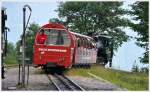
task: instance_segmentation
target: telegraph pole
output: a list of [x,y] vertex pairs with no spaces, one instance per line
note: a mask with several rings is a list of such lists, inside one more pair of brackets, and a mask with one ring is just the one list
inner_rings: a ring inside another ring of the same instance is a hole
[[25,17],[26,11],[25,13],[26,9],[24,6],[23,11],[23,30],[22,43],[22,86],[26,85],[25,84],[25,22],[26,24],[25,20],[26,21]]
[[6,44],[5,39],[6,41],[6,37],[5,33],[6,35],[5,26],[5,21],[7,20],[6,9],[2,7],[1,14],[2,25],[1,26],[1,54],[2,56],[1,61],[2,59],[1,67],[2,71],[1,69],[2,75],[1,76],[3,80],[5,78],[4,73],[5,72],[4,69],[4,58],[6,55],[6,47],[5,42]]
[[[26,37],[25,32],[30,18],[31,14],[31,9],[29,5],[25,5],[23,8],[23,29],[22,42],[22,86],[25,86],[25,66],[26,56],[25,52],[26,54],[26,49],[25,51],[26,47],[25,39]],[[30,14],[28,20],[26,25],[26,7],[30,10]]]

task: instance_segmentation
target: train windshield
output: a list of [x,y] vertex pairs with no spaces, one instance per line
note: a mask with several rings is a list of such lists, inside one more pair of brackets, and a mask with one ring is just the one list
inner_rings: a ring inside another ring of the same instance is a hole
[[61,30],[51,29],[46,29],[45,31],[46,37],[47,35],[46,45],[57,45],[70,46],[70,38],[68,34],[65,30]]

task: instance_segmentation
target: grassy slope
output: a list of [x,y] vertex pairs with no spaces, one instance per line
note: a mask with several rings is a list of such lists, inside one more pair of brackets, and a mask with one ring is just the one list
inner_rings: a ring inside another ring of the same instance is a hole
[[148,74],[142,73],[131,73],[120,71],[108,69],[106,69],[100,66],[92,66],[92,68],[90,69],[75,69],[73,68],[66,73],[69,75],[80,76],[84,76],[89,77],[91,76],[86,73],[89,72],[94,74],[100,77],[113,83],[121,87],[122,88],[127,88],[129,90],[148,90]]
[[5,59],[4,64],[6,65],[10,65],[17,64],[18,63],[15,55],[8,54]]

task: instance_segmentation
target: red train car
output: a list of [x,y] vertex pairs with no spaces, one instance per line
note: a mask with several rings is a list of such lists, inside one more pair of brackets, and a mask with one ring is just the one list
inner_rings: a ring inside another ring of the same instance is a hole
[[41,27],[37,33],[35,39],[34,45],[33,60],[33,64],[37,65],[37,66],[56,67],[69,68],[73,65],[84,65],[96,63],[96,59],[97,51],[96,46],[94,40],[90,37],[76,33],[70,31],[64,26],[60,24],[56,23],[50,23]]

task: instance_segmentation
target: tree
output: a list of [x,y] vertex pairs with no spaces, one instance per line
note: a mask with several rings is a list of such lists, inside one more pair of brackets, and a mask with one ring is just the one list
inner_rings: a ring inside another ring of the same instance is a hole
[[105,33],[113,37],[114,41],[114,48],[117,49],[123,42],[127,41],[129,36],[126,35],[124,31],[123,32],[121,27],[123,27],[127,26],[128,20],[121,17],[123,15],[127,12],[123,9],[121,7],[123,3],[121,2],[68,2],[62,3],[62,1],[59,5],[59,7],[57,10],[59,14],[59,16],[70,29],[72,31],[80,33],[85,35],[91,32],[96,33]]
[[17,64],[16,53],[15,47],[13,43],[9,42],[8,41],[7,48],[7,53],[6,57],[4,61],[4,63],[8,65],[13,64]]
[[142,67],[140,70],[140,72],[144,72],[148,74],[149,74],[149,67]]
[[146,50],[144,54],[143,53],[143,57],[141,57],[141,62],[144,63],[148,63],[148,24],[149,26],[148,21],[149,7],[149,3],[147,2],[137,2],[132,5],[132,10],[129,12],[133,17],[134,15],[133,20],[138,21],[138,23],[132,22],[128,25],[134,30],[134,31],[138,33],[139,37],[135,38],[137,39],[137,43],[136,44],[141,47],[145,49]]
[[27,31],[26,34],[26,48],[27,46],[26,51],[26,56],[31,59],[32,62],[33,48],[35,36],[39,28],[39,25],[35,23],[31,23],[33,24],[29,24],[31,25],[29,26]]
[[13,44],[14,43],[8,42],[7,49],[7,53],[13,55],[17,52],[15,52],[15,48]]
[[[37,31],[38,31],[39,27],[39,25],[35,23],[31,23],[33,24],[30,24],[26,32],[26,56],[28,59],[29,57],[32,62],[32,57],[33,53],[31,52],[33,52],[33,48],[35,36]],[[19,53],[17,54],[21,54],[18,52],[20,52],[21,40],[19,40],[16,44],[16,51]]]
[[57,18],[50,18],[49,21],[49,23],[62,23],[64,21],[62,21]]
[[134,65],[132,69],[132,72],[139,72],[139,67],[136,65]]

